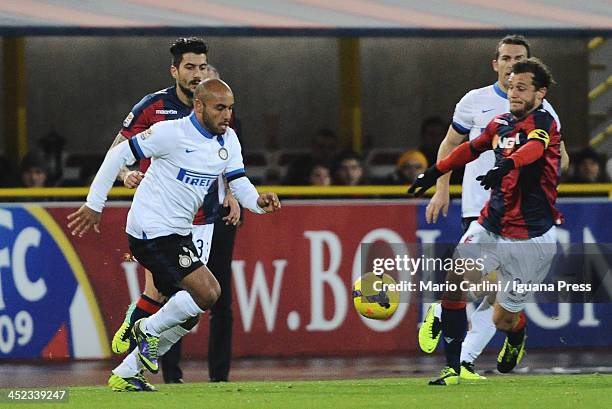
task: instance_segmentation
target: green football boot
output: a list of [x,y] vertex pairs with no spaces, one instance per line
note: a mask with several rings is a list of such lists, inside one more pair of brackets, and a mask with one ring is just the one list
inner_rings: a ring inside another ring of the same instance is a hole
[[427,353],[431,353],[435,350],[440,338],[442,326],[440,319],[435,316],[434,312],[437,305],[441,303],[432,303],[428,309],[424,320],[419,329],[418,338],[420,348]]
[[124,321],[120,327],[116,332],[113,337],[111,345],[112,352],[116,354],[122,354],[127,352],[130,348],[130,340],[132,325],[130,319],[133,312],[136,306],[136,303],[131,303],[126,312]]

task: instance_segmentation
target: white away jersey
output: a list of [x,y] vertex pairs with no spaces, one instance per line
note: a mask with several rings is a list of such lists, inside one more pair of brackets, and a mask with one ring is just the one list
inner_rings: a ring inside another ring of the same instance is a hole
[[132,236],[140,239],[164,236],[175,233],[185,236],[191,232],[193,218],[197,211],[201,207],[208,189],[224,171],[228,180],[239,175],[244,177],[244,167],[240,143],[232,128],[228,128],[222,136],[215,136],[202,127],[192,112],[189,116],[177,120],[165,121],[157,123],[147,130],[133,137],[129,141],[132,152],[137,159],[153,158],[146,175],[138,187],[128,215],[126,232]]
[[[217,183],[217,177],[224,173],[234,196],[246,208],[255,213],[266,213],[257,203],[259,194],[245,174],[240,143],[233,129],[228,128],[223,135],[214,135],[203,128],[193,114],[177,120],[160,122],[114,147],[107,153],[87,195],[87,207],[97,212],[101,212],[106,202],[107,195],[123,165],[134,163],[137,159],[152,158],[151,165],[137,190],[128,215],[126,233],[141,240],[174,234],[185,236],[191,232],[191,223],[196,212],[201,206],[211,186]],[[213,200],[217,200],[215,191]]]
[[126,232],[135,238],[148,239],[173,234],[187,235],[191,232],[194,215],[201,206],[208,189],[223,172],[230,181],[245,175],[240,143],[234,131],[229,127],[222,136],[215,136],[203,128],[193,113],[181,119],[160,122],[129,140],[129,146],[136,159],[153,157],[152,163],[137,190],[127,218]]
[[[509,102],[506,94],[496,82],[495,84],[468,92],[457,104],[454,112],[452,126],[458,133],[469,136],[469,140],[473,140],[479,136],[491,120],[498,115],[509,112]],[[466,165],[462,185],[462,217],[478,217],[481,210],[490,197],[490,191],[486,191],[476,180],[477,176],[484,174],[494,166],[495,157],[493,151],[485,151],[480,157]],[[561,130],[561,125],[557,114],[549,103],[544,99],[543,106],[555,119],[558,129]]]

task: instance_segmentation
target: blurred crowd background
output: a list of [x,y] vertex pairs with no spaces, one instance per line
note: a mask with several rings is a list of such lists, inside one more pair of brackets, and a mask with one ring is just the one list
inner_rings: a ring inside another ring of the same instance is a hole
[[[493,84],[497,77],[491,65],[499,35],[484,37],[363,37],[358,40],[355,54],[360,60],[353,62],[359,75],[352,79],[359,111],[359,127],[349,126],[342,117],[347,70],[342,67],[342,39],[322,37],[236,37],[202,36],[210,43],[209,62],[215,65],[236,93],[236,129],[243,147],[247,174],[256,184],[279,185],[409,185],[420,172],[434,163],[437,150],[452,119],[453,107],[468,90]],[[0,141],[0,187],[88,186],[129,111],[144,95],[171,86],[169,47],[177,36],[84,37],[76,36],[34,36],[25,38],[23,74],[26,99],[27,156],[16,157],[8,146],[13,137],[3,126]],[[591,90],[608,77],[612,60],[612,46],[603,39],[601,47],[590,47],[592,37],[568,33],[565,37],[528,36],[533,54],[549,65],[558,83],[547,96],[559,115],[571,165],[561,182],[589,183],[608,182],[612,175],[612,142],[608,139],[612,109],[610,91],[593,96]],[[5,93],[0,102],[0,122],[9,123],[7,104],[12,104]],[[453,183],[459,183],[462,172],[454,172]]]

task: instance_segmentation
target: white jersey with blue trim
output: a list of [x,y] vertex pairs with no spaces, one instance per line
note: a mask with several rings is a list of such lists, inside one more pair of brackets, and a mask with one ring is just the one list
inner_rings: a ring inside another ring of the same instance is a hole
[[224,171],[229,180],[233,176],[245,174],[240,144],[234,131],[229,127],[223,135],[213,135],[203,128],[193,113],[187,117],[176,120],[159,122],[147,130],[129,140],[133,154],[139,159],[152,157],[151,165],[136,192],[127,220],[126,232],[137,238],[152,238],[173,234],[187,235],[191,232],[193,217],[201,206],[209,188]]
[[232,128],[227,128],[223,135],[214,135],[203,128],[193,113],[187,117],[176,120],[158,122],[148,129],[110,149],[92,183],[85,205],[96,212],[102,212],[109,192],[120,170],[126,165],[143,158],[153,158],[152,163],[137,190],[128,215],[126,232],[136,238],[148,239],[172,234],[187,235],[191,232],[193,218],[203,202],[208,191],[216,182],[219,176],[224,173],[234,197],[246,208],[255,213],[266,213],[258,204],[259,193],[246,176],[239,140]]
[[[457,104],[454,112],[452,125],[455,131],[463,135],[469,135],[469,141],[477,138],[484,130],[489,122],[496,116],[509,112],[509,102],[506,94],[497,83],[489,86],[469,91]],[[485,173],[494,166],[495,158],[493,151],[488,151],[481,154],[480,157],[466,165],[462,185],[462,217],[478,217],[482,209],[490,197],[490,191],[485,190],[475,178]],[[558,116],[548,101],[544,100],[542,105],[554,118],[560,131],[561,125]]]

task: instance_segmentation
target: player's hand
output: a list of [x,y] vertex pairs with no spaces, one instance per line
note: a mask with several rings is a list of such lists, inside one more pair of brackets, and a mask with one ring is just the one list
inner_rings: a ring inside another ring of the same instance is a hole
[[500,160],[498,164],[484,175],[476,176],[476,181],[480,181],[480,185],[486,190],[494,188],[500,185],[503,178],[506,175],[514,168],[514,160],[507,158],[503,158],[505,159]]
[[424,173],[420,174],[415,181],[410,187],[407,192],[409,195],[413,195],[415,197],[419,197],[423,195],[428,189],[435,185],[438,178],[444,174],[434,165],[426,169]]
[[126,174],[123,180],[124,186],[131,189],[134,189],[139,186],[140,183],[144,177],[144,173],[143,173],[139,171],[131,171],[127,173]]
[[101,217],[101,213],[91,209],[84,204],[75,212],[68,215],[67,219],[71,221],[67,225],[73,236],[77,235],[81,237],[93,226],[94,232],[101,233],[99,228]]
[[237,225],[240,219],[241,210],[238,201],[231,194],[226,194],[223,204],[225,208],[229,207],[230,212],[227,216],[223,217],[223,219],[227,225]]
[[440,211],[442,211],[443,216],[447,217],[450,200],[448,191],[440,189],[435,192],[433,196],[430,200],[426,208],[426,223],[436,223],[438,219]]
[[271,192],[261,193],[257,201],[257,205],[263,209],[267,213],[271,213],[280,209],[281,205],[280,201],[278,197],[275,193]]

